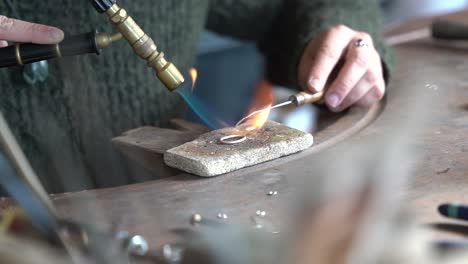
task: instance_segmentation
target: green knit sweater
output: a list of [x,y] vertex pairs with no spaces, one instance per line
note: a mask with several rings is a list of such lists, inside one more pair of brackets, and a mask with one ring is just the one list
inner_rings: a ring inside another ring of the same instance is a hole
[[[52,192],[57,192],[120,185],[148,179],[130,171],[123,159],[112,146],[109,140],[127,130],[144,125],[162,125],[177,114],[178,106],[182,103],[178,96],[169,92],[156,80],[152,71],[134,55],[127,43],[121,42],[104,51],[101,56],[89,55],[50,61],[50,76],[45,83],[30,85],[22,81],[20,68],[0,69],[0,109],[6,117],[19,141],[47,189]],[[118,3],[128,11],[174,63],[183,70],[194,65],[199,37],[204,28],[246,40],[256,41],[268,60],[268,75],[273,82],[290,86],[295,84],[298,59],[306,43],[317,33],[333,25],[345,24],[355,29],[373,33],[382,56],[387,59],[387,53],[378,34],[380,27],[380,14],[375,0],[157,0],[122,0]],[[113,32],[113,28],[104,16],[99,15],[87,0],[63,0],[55,3],[40,1],[18,0],[13,1],[21,19],[60,27],[70,35],[90,31],[97,27],[98,31]],[[11,10],[0,0],[0,14],[13,17]]]

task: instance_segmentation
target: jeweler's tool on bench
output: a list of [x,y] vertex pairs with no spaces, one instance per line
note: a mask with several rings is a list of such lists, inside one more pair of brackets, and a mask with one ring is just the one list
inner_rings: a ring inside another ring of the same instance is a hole
[[388,45],[397,45],[414,41],[422,39],[431,38],[439,40],[468,40],[468,25],[466,25],[461,23],[444,20],[435,20],[430,26],[408,32],[387,37],[385,40]]
[[59,44],[54,45],[20,44],[13,45],[0,49],[0,68],[29,64],[35,62],[57,58],[92,53],[99,54],[101,49],[109,47],[114,42],[123,38],[127,40],[137,55],[141,58],[146,61],[149,67],[154,69],[158,78],[171,92],[184,83],[184,77],[172,62],[167,61],[163,52],[158,51],[156,44],[142,29],[135,21],[132,17],[128,15],[127,11],[116,4],[116,0],[90,0],[98,12],[104,13],[109,17],[110,21],[117,29],[119,33],[113,34],[93,32],[70,37],[66,37],[64,41]]
[[58,225],[56,213],[51,201],[48,196],[15,139],[4,118],[0,112],[0,168],[4,169],[0,172],[0,184],[5,191],[20,205],[29,217],[33,219],[32,224],[45,236],[50,240],[59,241],[56,232]]
[[6,121],[0,111],[0,187],[16,201],[19,207],[11,207],[2,210],[0,220],[0,231],[12,235],[17,235],[33,239],[39,239],[44,240],[53,245],[66,250],[74,260],[83,257],[97,261],[89,263],[139,263],[129,261],[134,258],[151,258],[147,251],[148,246],[145,240],[140,236],[121,235],[117,236],[113,234],[101,232],[90,226],[63,219],[58,216],[56,210],[13,135]]
[[241,119],[236,125],[236,126],[240,126],[253,116],[254,116],[261,113],[265,111],[269,111],[273,109],[279,108],[291,105],[293,105],[297,107],[302,106],[307,104],[318,103],[322,101],[324,96],[324,91],[313,94],[312,94],[305,92],[301,92],[294,95],[290,96],[289,100],[285,102],[277,104],[273,106],[269,107],[256,111],[253,112],[247,116]]

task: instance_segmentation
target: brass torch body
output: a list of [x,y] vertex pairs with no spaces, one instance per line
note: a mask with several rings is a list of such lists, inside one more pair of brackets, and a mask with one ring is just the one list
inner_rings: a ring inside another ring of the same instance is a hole
[[138,56],[147,61],[148,66],[154,69],[157,76],[166,87],[171,91],[175,90],[177,88],[184,82],[184,78],[180,71],[176,68],[174,64],[166,60],[163,52],[158,51],[156,44],[142,29],[135,21],[132,17],[128,15],[126,10],[120,7],[116,4],[115,4],[105,12],[109,17],[111,21],[122,35],[129,43]]

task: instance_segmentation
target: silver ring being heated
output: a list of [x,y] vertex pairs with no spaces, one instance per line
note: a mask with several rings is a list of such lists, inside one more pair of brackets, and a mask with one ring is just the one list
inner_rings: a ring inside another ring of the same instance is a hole
[[225,136],[220,139],[220,142],[224,144],[230,145],[234,145],[242,143],[247,140],[247,138],[246,136],[236,135],[228,135],[230,136]]
[[362,39],[358,39],[354,44],[355,47],[369,47],[369,45],[366,41]]

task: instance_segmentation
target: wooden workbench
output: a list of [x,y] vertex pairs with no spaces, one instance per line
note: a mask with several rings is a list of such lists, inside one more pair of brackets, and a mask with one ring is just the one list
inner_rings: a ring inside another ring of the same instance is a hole
[[[202,179],[182,173],[175,176],[152,182],[110,189],[60,195],[52,197],[61,214],[80,221],[98,223],[107,227],[111,226],[144,235],[154,248],[171,238],[169,230],[173,228],[188,227],[190,217],[195,211],[215,219],[217,212],[228,213],[230,222],[247,223],[256,210],[265,210],[274,215],[280,205],[281,195],[272,198],[266,195],[267,191],[276,190],[281,194],[288,192],[288,179],[297,175],[313,174],[315,170],[308,165],[315,155],[306,153],[294,157],[231,174],[209,179]],[[422,223],[454,223],[438,216],[436,210],[437,204],[448,201],[468,201],[468,44],[452,45],[439,44],[428,39],[396,47],[398,66],[391,85],[386,107],[377,121],[360,133],[358,137],[363,138],[393,129],[390,125],[398,118],[404,120],[407,115],[404,111],[406,105],[417,103],[419,98],[415,93],[410,97],[401,98],[396,91],[429,85],[436,85],[440,105],[429,109],[429,115],[433,117],[414,142],[414,146],[424,150],[424,155],[417,165],[415,181],[407,196],[410,206]],[[425,19],[405,25],[392,32],[400,32],[426,24]],[[456,19],[464,19],[468,24],[468,12],[451,15]]]

